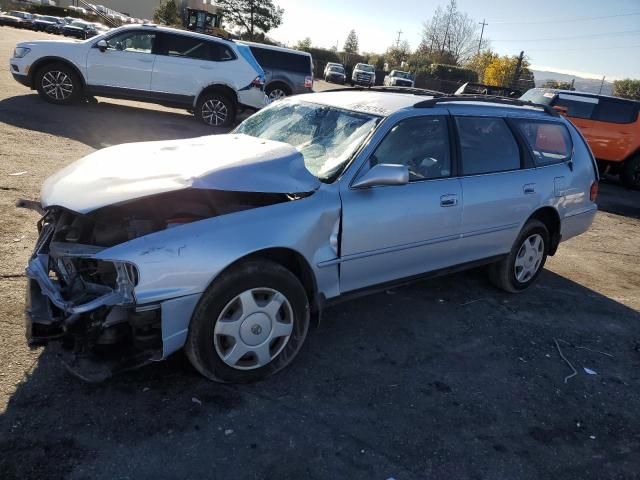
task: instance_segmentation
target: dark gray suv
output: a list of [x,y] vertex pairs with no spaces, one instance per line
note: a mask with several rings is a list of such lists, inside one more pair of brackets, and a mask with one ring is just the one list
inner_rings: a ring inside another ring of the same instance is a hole
[[265,72],[266,80],[265,92],[271,101],[292,95],[311,92],[313,85],[313,64],[311,55],[307,52],[251,42],[237,42],[246,44],[251,50],[256,59]]

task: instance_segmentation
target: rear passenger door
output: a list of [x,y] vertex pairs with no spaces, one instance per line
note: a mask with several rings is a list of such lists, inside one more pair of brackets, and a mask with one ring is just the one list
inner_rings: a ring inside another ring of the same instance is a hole
[[157,94],[166,94],[167,100],[173,100],[180,103],[192,103],[202,89],[214,83],[228,84],[232,88],[237,89],[233,81],[233,66],[236,56],[232,50],[220,42],[199,37],[186,35],[161,33],[157,57],[151,80],[151,91]]
[[472,261],[499,255],[509,252],[523,223],[540,203],[540,196],[531,164],[528,164],[523,147],[519,144],[505,118],[472,116],[454,116],[459,142],[460,176],[463,198],[463,208],[460,247],[460,263]]

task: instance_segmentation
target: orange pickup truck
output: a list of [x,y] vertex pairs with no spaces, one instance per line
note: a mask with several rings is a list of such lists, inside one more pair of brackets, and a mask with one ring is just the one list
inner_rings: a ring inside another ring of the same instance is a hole
[[526,92],[520,99],[551,106],[572,121],[584,136],[597,160],[601,173],[619,174],[624,186],[640,190],[640,102],[602,95],[573,91],[539,88],[535,88]]

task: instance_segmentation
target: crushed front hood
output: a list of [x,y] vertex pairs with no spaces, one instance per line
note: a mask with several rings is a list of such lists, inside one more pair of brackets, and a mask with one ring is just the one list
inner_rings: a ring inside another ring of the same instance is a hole
[[243,192],[274,193],[300,193],[313,191],[319,187],[320,181],[306,169],[302,153],[288,144],[237,134],[207,136],[193,139],[124,144],[99,150],[73,163],[47,179],[42,187],[41,202],[43,207],[59,206],[81,213],[87,213],[98,208],[159,193],[189,188],[210,189]]

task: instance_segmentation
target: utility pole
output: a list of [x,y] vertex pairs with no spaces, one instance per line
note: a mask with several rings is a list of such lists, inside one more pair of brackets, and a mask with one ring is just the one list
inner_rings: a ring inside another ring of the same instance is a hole
[[524,58],[524,51],[521,51],[517,61],[516,67],[514,75],[511,86],[513,88],[517,88],[517,81],[519,80],[521,72],[522,65]]
[[483,22],[479,23],[482,25],[480,39],[479,38],[478,50],[478,54],[480,54],[482,41],[483,37],[484,27],[489,25],[486,23],[486,19],[483,19]]
[[398,34],[396,42],[396,48],[400,47],[399,46],[401,34],[403,33],[402,30],[400,30],[396,33]]
[[603,76],[599,92],[599,94],[601,94],[603,87],[605,79],[605,76]]

